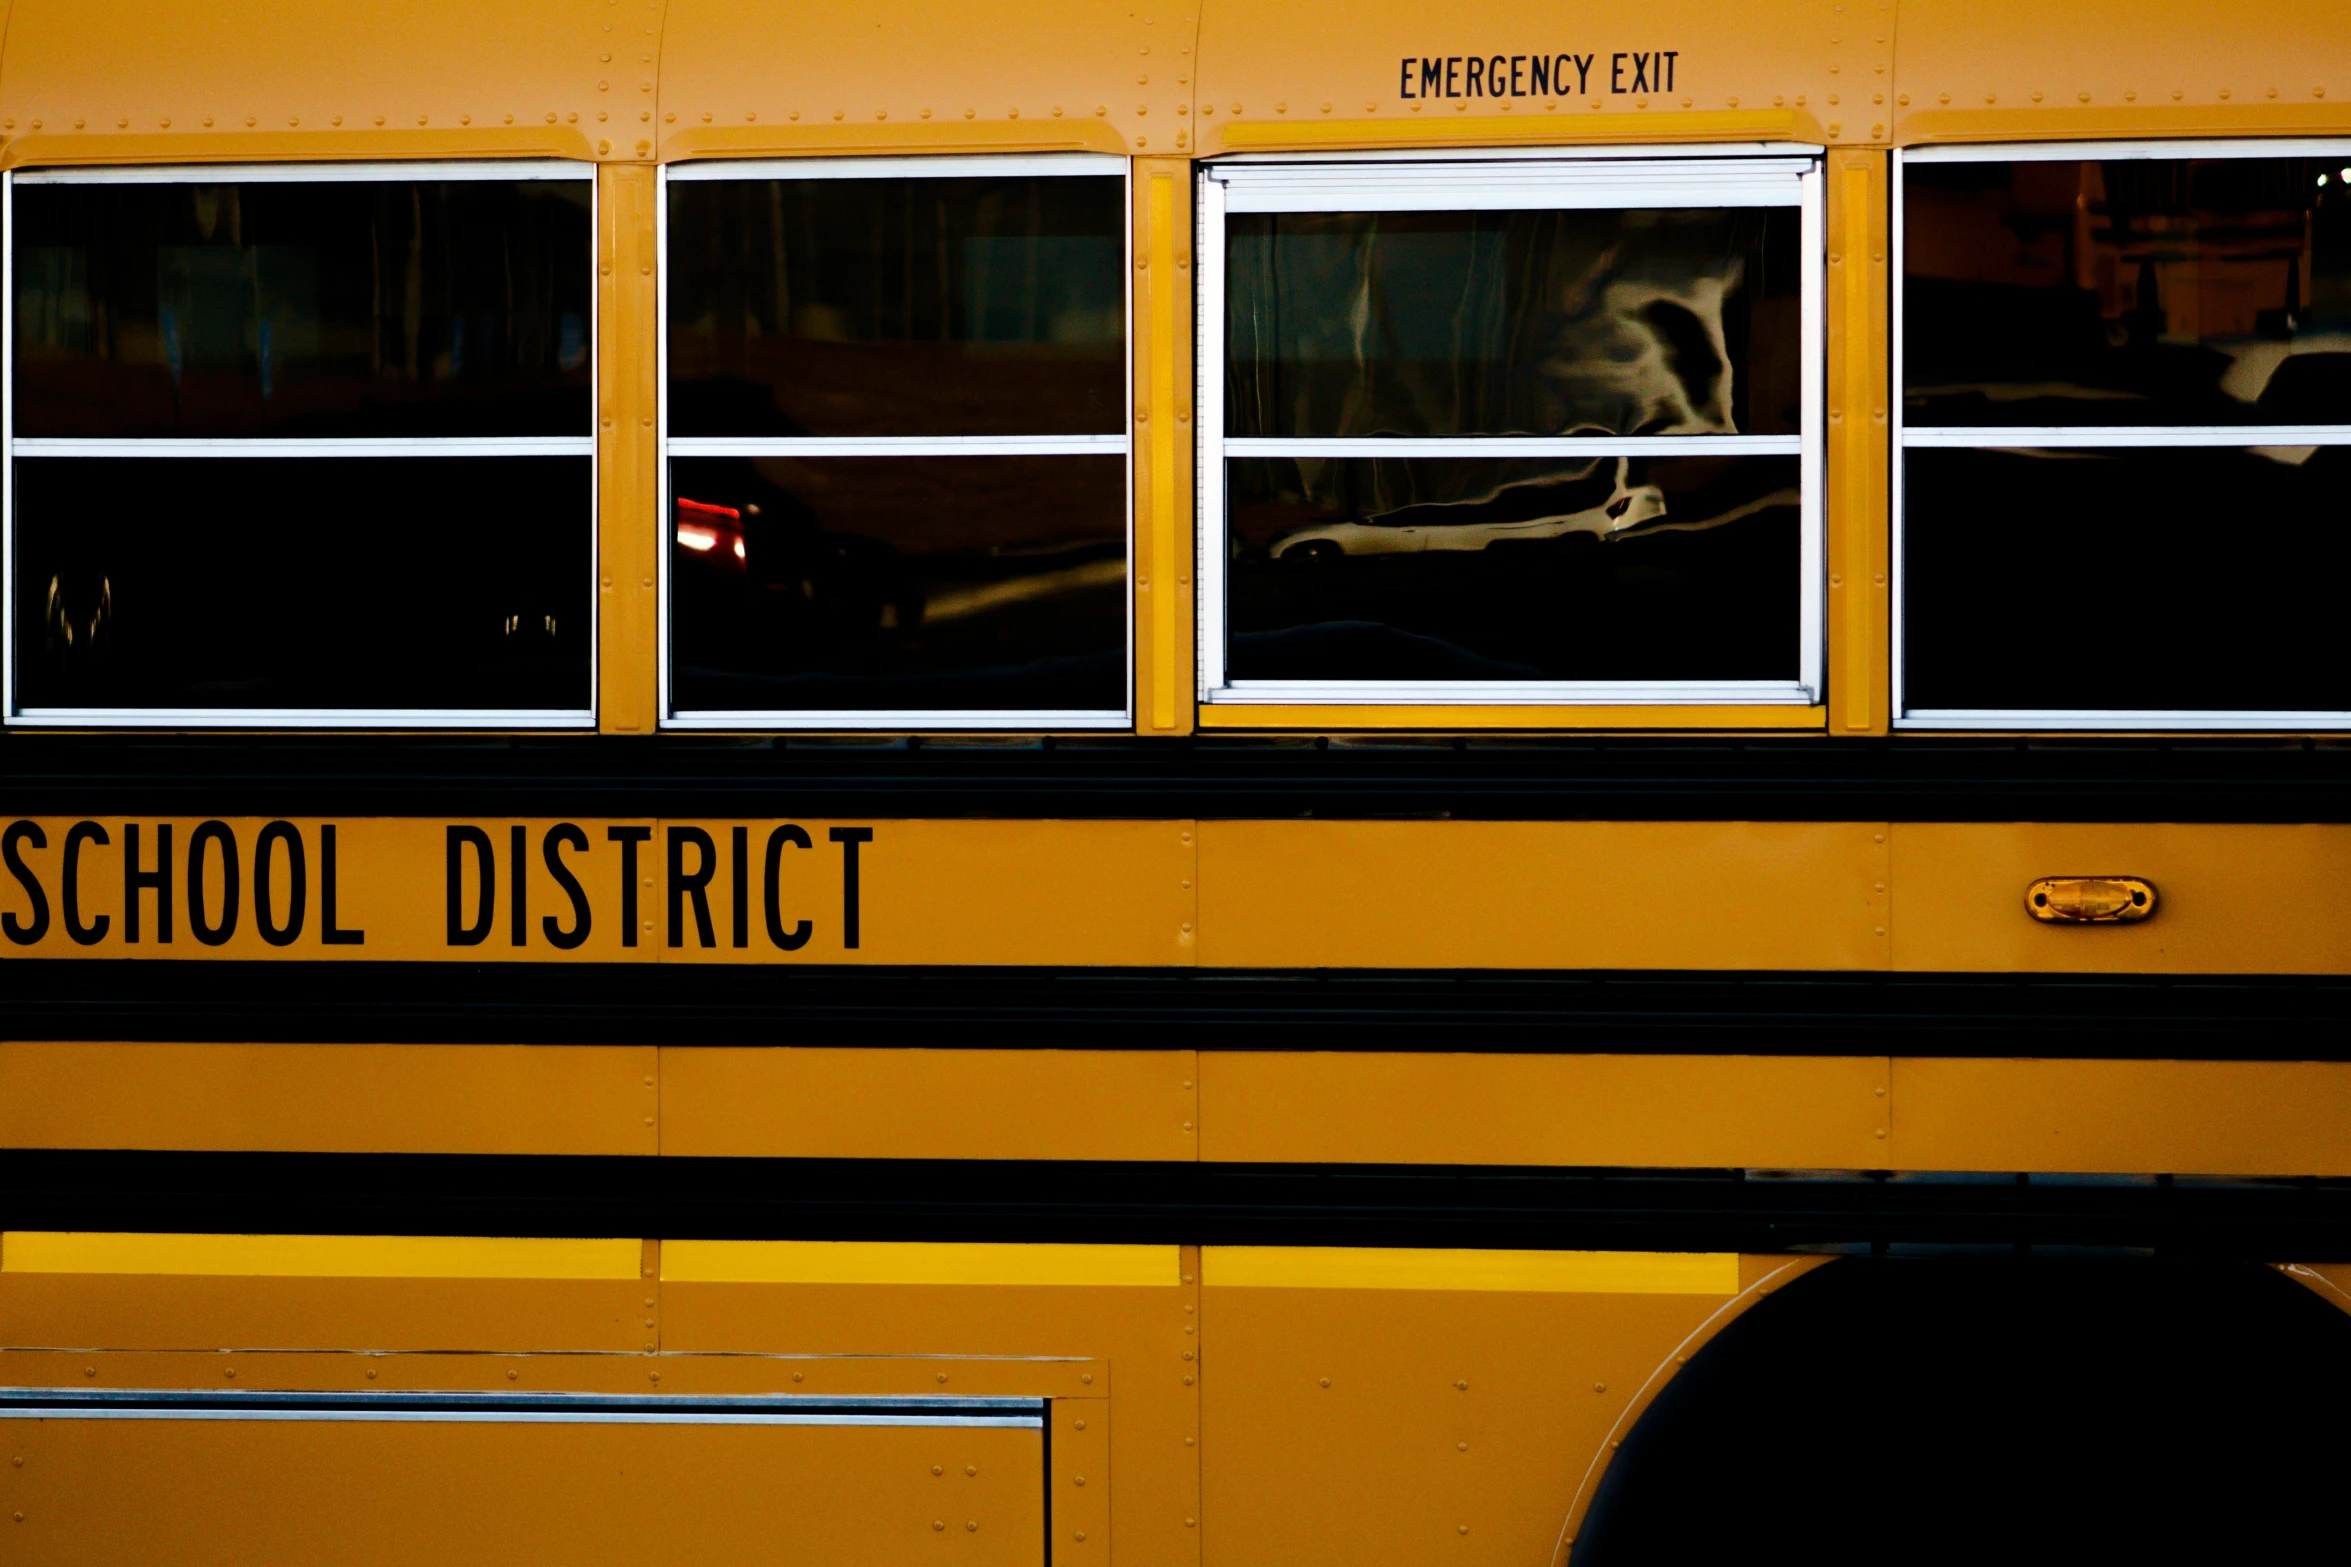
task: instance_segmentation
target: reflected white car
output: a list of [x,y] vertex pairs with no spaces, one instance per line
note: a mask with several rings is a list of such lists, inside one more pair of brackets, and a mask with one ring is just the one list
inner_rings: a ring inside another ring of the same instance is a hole
[[[1621,490],[1604,505],[1582,510],[1506,520],[1480,520],[1478,513],[1496,510],[1492,502],[1417,505],[1359,521],[1338,522],[1300,530],[1274,541],[1269,553],[1274,560],[1307,561],[1340,557],[1439,551],[1480,551],[1496,545],[1556,540],[1580,533],[1604,538],[1665,516],[1668,508],[1660,487],[1640,484]],[[1447,512],[1461,515],[1458,521],[1445,520]]]

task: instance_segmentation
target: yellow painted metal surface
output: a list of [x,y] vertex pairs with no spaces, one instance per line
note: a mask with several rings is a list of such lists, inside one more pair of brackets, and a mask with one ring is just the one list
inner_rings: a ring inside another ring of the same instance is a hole
[[162,1043],[0,1041],[0,1145],[19,1148],[158,1149],[369,1153],[647,1155],[659,1150],[656,1051],[650,1047],[461,1045]]
[[2135,136],[2269,135],[2340,129],[2351,123],[2351,41],[2332,6],[2218,7],[2177,0],[2146,6],[2107,0],[2044,7],[2010,0],[1899,0],[1900,53],[1892,134],[1902,142]]
[[598,520],[597,559],[597,708],[600,728],[604,733],[649,734],[657,722],[661,532],[658,438],[658,355],[651,350],[658,323],[658,180],[651,166],[604,167],[598,176],[597,381]]
[[0,1473],[0,1501],[12,1514],[10,1556],[62,1566],[142,1561],[196,1564],[502,1564],[526,1561],[764,1563],[782,1559],[898,1567],[911,1561],[965,1567],[1036,1563],[1043,1543],[1043,1432],[1034,1429],[930,1426],[89,1419],[8,1421],[12,1464]]
[[1198,1152],[1197,1058],[1190,1051],[666,1047],[660,1057],[661,1149],[680,1156],[840,1158],[857,1157],[1186,1160]]
[[[1835,103],[1891,59],[1890,28],[1855,26],[1823,4],[1783,3],[1730,7],[1708,0],[1669,0],[1621,13],[1567,13],[1526,0],[1453,7],[1421,2],[1356,9],[1340,28],[1319,8],[1222,4],[1203,6],[1200,146],[1205,153],[1427,144],[1572,143],[1583,140],[1866,140],[1867,123]],[[1511,90],[1497,96],[1484,91],[1496,57]],[[1564,53],[1575,76],[1562,90],[1557,67]],[[1433,60],[1437,82],[1426,83],[1422,61]]]
[[1201,963],[1219,967],[1683,967],[1855,969],[1882,967],[1886,956],[1883,830],[1860,824],[1608,822],[1202,822],[1200,874]]
[[1138,158],[1133,181],[1136,431],[1134,497],[1136,728],[1143,734],[1184,734],[1192,729],[1194,626],[1192,580],[1196,430],[1193,423],[1192,167],[1184,158]]
[[1892,1062],[1894,1114],[1889,1164],[1902,1169],[2339,1177],[2351,1174],[2351,1063],[2296,1061],[2148,1061],[1897,1058]]
[[244,1277],[633,1280],[638,1276],[641,1244],[637,1239],[606,1239],[310,1235],[304,1236],[10,1231],[0,1235],[0,1272],[19,1274],[115,1274]]
[[1890,526],[1890,241],[1889,160],[1880,152],[1840,150],[1829,155],[1826,177],[1828,239],[1826,316],[1830,346],[1827,365],[1828,580],[1826,621],[1831,732],[1844,735],[1884,734],[1890,719]]
[[1185,151],[1194,26],[1191,6],[1133,8],[1097,0],[1058,4],[1024,0],[978,13],[925,1],[849,8],[740,6],[724,0],[669,0],[661,52],[659,155],[663,160],[767,152],[841,153],[913,150],[1085,150],[1147,154]]
[[445,3],[319,7],[296,0],[256,0],[229,8],[183,0],[12,0],[0,70],[0,123],[7,165],[500,156],[594,157],[612,144],[597,115],[608,110],[613,24],[635,32],[648,0],[630,0],[625,23],[618,0],[501,0],[492,6]]
[[825,1285],[1040,1286],[1179,1287],[1183,1277],[1178,1247],[1162,1245],[1015,1244],[964,1242],[764,1241],[674,1239],[663,1242],[660,1273],[664,1282]]
[[1883,1057],[1250,1052],[1202,1052],[1202,1158],[1221,1161],[1650,1167],[1879,1167],[1886,1157],[1888,1067]]
[[[1974,825],[1902,823],[1892,825],[1895,882],[1894,967],[1910,971],[2103,972],[2287,974],[2342,973],[2351,962],[2351,827],[2329,825],[2035,824]],[[2141,876],[2162,890],[2162,905],[2155,917],[2134,924],[2058,925],[2034,921],[2021,906],[2026,887],[2050,875]]]
[[[1097,1051],[876,1049],[224,1045],[0,1043],[0,1141],[21,1148],[818,1158],[1035,1160],[1663,1168],[1855,1168],[2317,1176],[2351,1176],[2351,1065],[2314,1062],[1338,1051]],[[0,1263],[9,1274],[74,1272],[27,1256],[132,1257],[81,1271],[234,1276],[234,1236],[154,1243],[98,1237],[95,1252],[9,1252]],[[758,1280],[807,1282],[814,1267],[915,1266],[894,1252],[696,1251],[701,1242],[669,1242],[671,1270],[731,1266]],[[356,1278],[372,1268],[321,1252],[295,1263],[271,1253],[256,1266],[315,1278]],[[944,1266],[969,1283],[993,1264],[985,1250]],[[508,1259],[504,1278],[542,1277]],[[379,1271],[418,1276],[401,1261]]]
[[[1189,963],[1194,913],[1192,827],[1182,822],[689,822],[374,818],[294,821],[304,850],[273,849],[266,880],[258,863],[263,818],[231,818],[199,844],[197,817],[139,822],[138,872],[150,877],[167,864],[169,884],[138,889],[138,941],[123,913],[129,833],[123,819],[104,818],[105,841],[82,844],[67,875],[63,818],[22,854],[52,915],[40,940],[10,946],[10,955],[388,961],[632,961],[1153,965]],[[24,931],[35,904],[13,876],[0,890]],[[158,858],[168,828],[172,858]]]
[[[106,840],[80,839],[67,875],[68,818],[41,818],[17,844],[25,873],[0,876],[6,956],[377,960],[1463,968],[1990,971],[2335,974],[2351,971],[2351,828],[2323,825],[1938,823],[1299,821],[707,821],[300,819],[301,857],[279,836],[261,895],[260,818],[225,819],[198,844],[199,818],[139,821],[139,941],[123,916],[129,821],[97,818]],[[2030,917],[2025,891],[2047,876],[2140,876],[2163,890],[2160,913],[2134,925],[2051,925]],[[162,828],[172,832],[168,888],[155,885]]]
[[1454,1290],[1542,1293],[1733,1296],[1739,1290],[1740,1260],[1736,1254],[1324,1247],[1209,1246],[1202,1249],[1203,1284],[1209,1289]]

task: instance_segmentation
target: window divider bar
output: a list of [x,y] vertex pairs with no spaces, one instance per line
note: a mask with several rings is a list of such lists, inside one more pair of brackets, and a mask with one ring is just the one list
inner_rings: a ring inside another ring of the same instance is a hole
[[1801,435],[1695,435],[1568,437],[1272,437],[1226,438],[1221,445],[1226,458],[1259,458],[1293,456],[1327,458],[1364,457],[1497,457],[1691,455],[1735,456],[1742,455],[1802,456]]
[[2291,426],[2286,425],[2125,426],[1903,427],[1900,444],[1910,449],[2127,448],[2194,447],[2298,447],[2351,445],[2351,425]]
[[64,437],[16,438],[10,445],[15,458],[180,458],[523,457],[530,456],[593,457],[596,448],[593,435],[532,437],[320,438],[94,438]]
[[674,458],[711,457],[839,457],[852,456],[1125,455],[1129,446],[1128,434],[1051,436],[669,437],[666,454]]

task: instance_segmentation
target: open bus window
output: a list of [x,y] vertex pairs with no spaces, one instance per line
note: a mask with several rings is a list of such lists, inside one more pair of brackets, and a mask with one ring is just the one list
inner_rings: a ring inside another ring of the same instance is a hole
[[9,720],[33,724],[577,726],[593,721],[592,173],[571,164],[21,172],[10,177],[12,486],[8,560]]
[[667,724],[686,727],[1085,728],[1128,724],[1127,192],[1121,160],[1071,156],[698,166],[670,171],[667,189]]
[[1811,703],[1820,691],[1817,429],[1818,175],[1809,157],[1220,165],[1202,178],[1203,229],[1219,263],[1204,275],[1203,334],[1217,345],[1204,376],[1203,698],[1212,703]]
[[[2331,728],[2351,725],[2351,667],[2328,630],[2348,551],[2340,525],[2351,417],[2351,144],[2166,144],[1911,151],[1902,160],[1897,722],[1937,728]],[[2127,632],[2086,635],[2092,621]]]

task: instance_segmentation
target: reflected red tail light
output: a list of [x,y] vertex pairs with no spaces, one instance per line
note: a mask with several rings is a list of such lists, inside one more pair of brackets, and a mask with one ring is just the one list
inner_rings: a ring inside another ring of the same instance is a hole
[[1620,518],[1630,509],[1631,496],[1625,495],[1613,500],[1605,509],[1605,516],[1612,520]]
[[690,515],[700,517],[720,517],[739,522],[741,517],[740,509],[679,497],[676,502],[681,517]]

